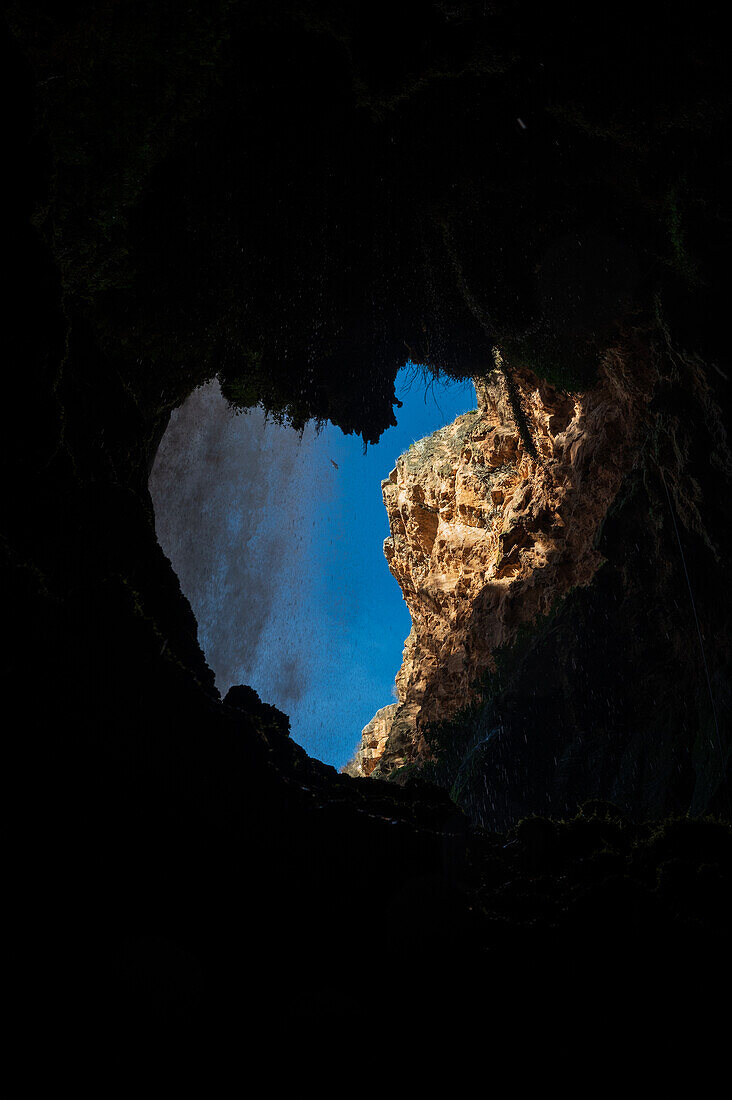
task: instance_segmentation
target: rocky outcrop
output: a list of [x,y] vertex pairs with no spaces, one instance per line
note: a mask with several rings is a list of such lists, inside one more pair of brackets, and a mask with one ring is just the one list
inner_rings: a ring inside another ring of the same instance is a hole
[[343,773],[354,777],[361,776],[369,776],[377,765],[384,754],[388,737],[399,705],[395,703],[381,708],[362,731],[361,742],[354,759],[344,766]]
[[478,408],[410,447],[381,486],[392,532],[384,545],[385,556],[408,605],[413,622],[396,679],[397,704],[381,709],[363,732],[362,744],[348,768],[352,775],[388,774],[397,766],[430,758],[424,727],[446,719],[481,699],[481,682],[494,668],[494,653],[514,640],[520,627],[544,615],[574,587],[589,585],[604,560],[595,544],[605,516],[634,461],[654,377],[647,350],[638,341],[606,354],[595,387],[582,395],[560,392],[525,369],[507,371],[498,354],[494,369],[476,383]]

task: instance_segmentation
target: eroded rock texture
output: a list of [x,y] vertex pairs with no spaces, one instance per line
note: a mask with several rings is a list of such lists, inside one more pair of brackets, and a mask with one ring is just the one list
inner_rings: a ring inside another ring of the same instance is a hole
[[654,375],[639,345],[630,344],[605,356],[596,387],[584,394],[564,394],[526,370],[507,371],[500,359],[485,379],[476,382],[478,408],[412,446],[381,485],[392,531],[384,546],[385,556],[409,606],[412,622],[396,684],[398,703],[382,709],[363,731],[362,745],[348,770],[354,775],[386,774],[401,765],[430,757],[423,731],[428,724],[447,719],[481,698],[480,680],[495,667],[493,653],[514,640],[520,627],[544,615],[573,588],[590,584],[604,558],[595,545],[599,529],[626,473],[633,467]]

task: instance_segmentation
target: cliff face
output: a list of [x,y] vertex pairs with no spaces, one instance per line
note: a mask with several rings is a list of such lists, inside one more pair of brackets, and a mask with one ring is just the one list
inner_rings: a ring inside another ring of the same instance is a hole
[[396,681],[398,703],[381,709],[363,732],[361,747],[347,770],[354,775],[386,774],[405,763],[423,762],[431,756],[423,733],[428,724],[446,720],[481,698],[480,681],[495,668],[494,653],[514,640],[520,627],[546,615],[571,589],[588,585],[604,560],[596,545],[602,522],[637,454],[654,376],[642,347],[630,344],[604,358],[596,387],[578,396],[561,393],[526,370],[512,370],[508,376],[500,362],[484,380],[476,382],[478,408],[412,446],[381,485],[392,531],[383,548],[391,570],[401,587],[413,620]]

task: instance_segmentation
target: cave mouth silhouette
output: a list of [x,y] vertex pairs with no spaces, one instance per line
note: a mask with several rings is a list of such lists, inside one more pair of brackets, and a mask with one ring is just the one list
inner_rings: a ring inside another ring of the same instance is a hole
[[402,451],[476,404],[472,383],[435,378],[409,363],[399,372],[397,425],[386,432],[378,444],[365,449],[359,437],[345,435],[333,425],[307,425],[301,433],[268,418],[260,407],[235,416],[215,380],[197,389],[171,417],[154,462],[149,480],[159,542],[170,559],[197,620],[199,641],[223,698],[231,687],[247,685],[289,717],[293,738],[312,756],[339,769],[353,757],[363,728],[379,709],[394,699],[394,680],[411,623],[408,609],[383,555],[383,539],[390,533],[380,487]]

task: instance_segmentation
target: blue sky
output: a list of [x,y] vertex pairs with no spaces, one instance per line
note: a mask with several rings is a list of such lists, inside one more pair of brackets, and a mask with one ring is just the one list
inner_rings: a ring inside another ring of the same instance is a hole
[[364,454],[362,441],[328,425],[318,435],[311,425],[301,437],[288,428],[265,422],[260,410],[238,416],[231,415],[214,382],[198,391],[172,417],[150,480],[159,539],[175,568],[199,622],[199,637],[222,694],[234,683],[247,683],[290,716],[293,737],[312,755],[339,768],[354,754],[362,728],[379,708],[393,701],[393,685],[411,620],[399,587],[388,571],[382,545],[389,532],[380,484],[412,441],[420,439],[476,405],[472,383],[437,382],[426,391],[421,374],[408,365],[397,376],[397,394],[404,406],[395,410],[398,423]]

